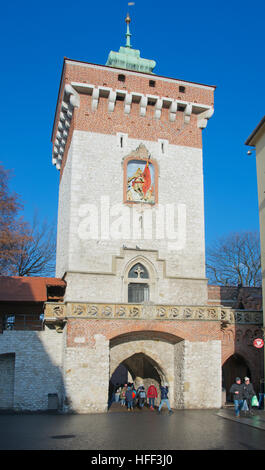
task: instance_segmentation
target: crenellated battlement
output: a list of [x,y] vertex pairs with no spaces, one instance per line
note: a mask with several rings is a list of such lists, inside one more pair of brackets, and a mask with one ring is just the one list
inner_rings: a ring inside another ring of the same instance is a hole
[[152,141],[166,140],[172,144],[201,148],[201,130],[205,128],[214,111],[213,104],[213,94],[215,87],[201,84],[172,79],[155,75],[110,67],[71,61],[65,60],[53,134],[53,150],[52,161],[59,171],[62,167],[71,139],[71,131],[78,130],[114,135],[122,132],[133,138],[141,138],[144,134],[146,139]]
[[[79,108],[80,104],[80,95],[88,95],[90,98],[90,102],[86,109],[87,113],[97,113],[100,98],[107,101],[107,113],[115,113],[117,102],[122,102],[122,110],[125,115],[130,115],[132,111],[132,104],[137,105],[139,118],[147,116],[147,107],[151,105],[152,109],[149,115],[149,119],[161,120],[162,110],[165,110],[164,118],[164,122],[173,123],[176,121],[177,113],[181,113],[182,126],[188,125],[193,114],[196,118],[197,128],[202,129],[207,126],[208,119],[212,116],[214,111],[213,107],[208,105],[189,102],[168,97],[161,97],[156,95],[139,93],[134,91],[128,92],[127,90],[115,89],[104,86],[96,86],[92,84],[87,84],[75,82],[71,82],[71,85],[67,84],[64,90],[59,117],[58,128],[55,139],[52,160],[59,170],[64,153],[72,118],[74,108]],[[173,127],[173,132],[176,133],[177,129]],[[119,106],[119,112],[121,111]]]

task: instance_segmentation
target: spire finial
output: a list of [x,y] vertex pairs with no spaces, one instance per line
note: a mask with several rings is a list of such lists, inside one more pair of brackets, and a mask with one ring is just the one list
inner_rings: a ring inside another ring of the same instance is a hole
[[125,21],[127,24],[126,41],[126,47],[131,48],[131,46],[130,39],[131,35],[129,27],[130,21],[131,23],[131,19],[128,12],[125,20]]
[[[156,64],[154,60],[145,59],[140,57],[140,51],[132,48],[131,43],[131,35],[129,26],[131,21],[132,20],[128,12],[125,21],[127,25],[126,40],[126,45],[119,48],[119,52],[110,51],[106,65],[108,66],[130,70],[139,71],[151,74]],[[128,2],[128,7],[135,5],[135,2]]]

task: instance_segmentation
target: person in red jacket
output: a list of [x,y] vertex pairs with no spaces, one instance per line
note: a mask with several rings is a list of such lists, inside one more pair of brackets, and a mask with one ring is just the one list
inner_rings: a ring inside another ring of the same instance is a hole
[[151,384],[148,389],[147,393],[147,397],[149,400],[149,405],[151,410],[154,410],[154,406],[155,398],[157,398],[157,391],[156,387],[152,384]]

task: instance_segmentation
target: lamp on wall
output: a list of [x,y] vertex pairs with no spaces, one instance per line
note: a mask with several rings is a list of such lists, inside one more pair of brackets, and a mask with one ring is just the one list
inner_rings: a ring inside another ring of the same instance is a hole
[[254,151],[255,153],[256,149],[254,148],[247,151],[247,153],[248,156],[251,156]]

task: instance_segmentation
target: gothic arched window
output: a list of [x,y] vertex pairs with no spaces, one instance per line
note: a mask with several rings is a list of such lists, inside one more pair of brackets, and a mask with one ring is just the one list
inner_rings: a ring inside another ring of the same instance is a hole
[[140,263],[136,263],[130,270],[128,276],[130,278],[144,279],[148,279],[149,277],[149,275],[147,269]]
[[149,300],[149,284],[145,281],[149,278],[149,274],[146,268],[140,263],[136,263],[130,270],[128,274],[128,303],[142,303]]

